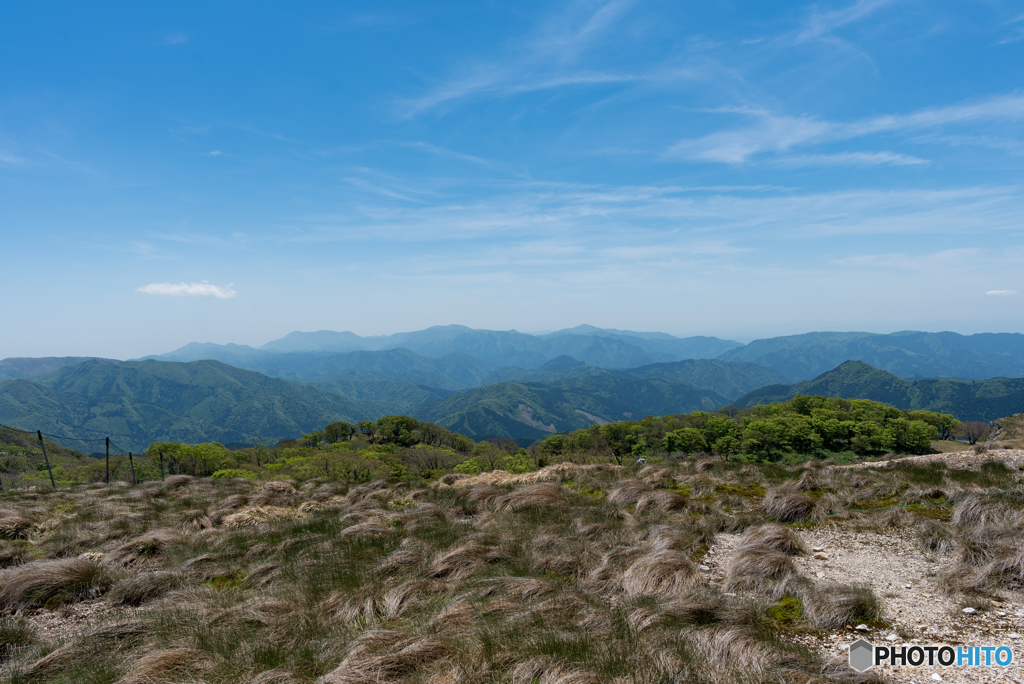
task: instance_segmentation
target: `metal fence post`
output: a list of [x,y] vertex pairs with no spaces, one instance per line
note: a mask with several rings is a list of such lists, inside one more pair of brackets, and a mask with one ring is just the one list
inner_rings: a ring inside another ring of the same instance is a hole
[[134,465],[132,452],[129,452],[129,457],[132,476],[132,481],[133,485],[137,484],[137,480]]
[[110,441],[108,436],[106,439],[106,483],[109,484],[110,482],[110,465],[109,461],[110,453]]
[[56,489],[55,481],[53,475],[52,470],[45,447],[44,440],[41,431],[37,431],[37,435],[40,443],[51,482],[51,486]]

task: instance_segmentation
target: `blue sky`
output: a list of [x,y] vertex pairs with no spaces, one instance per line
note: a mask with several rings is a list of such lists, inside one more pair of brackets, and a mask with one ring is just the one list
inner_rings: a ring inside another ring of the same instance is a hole
[[748,339],[816,330],[1024,331],[1024,7],[1020,2],[850,1],[808,4],[751,2],[636,2],[300,3],[7,3],[0,7],[0,224],[5,321],[0,331],[0,357],[58,355],[141,356],[200,341],[260,344],[294,330],[331,329],[381,335],[451,322],[490,329],[547,330],[583,324]]

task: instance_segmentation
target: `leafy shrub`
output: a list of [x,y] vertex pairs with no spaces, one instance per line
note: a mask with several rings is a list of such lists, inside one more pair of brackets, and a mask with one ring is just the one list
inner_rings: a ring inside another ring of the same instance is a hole
[[214,479],[222,479],[243,478],[253,480],[257,479],[256,474],[247,470],[234,468],[236,469],[224,469],[216,471],[210,476]]

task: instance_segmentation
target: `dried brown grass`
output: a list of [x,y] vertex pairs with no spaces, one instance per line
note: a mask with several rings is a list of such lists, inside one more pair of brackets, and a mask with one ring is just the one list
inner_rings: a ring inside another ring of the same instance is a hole
[[637,479],[627,479],[617,483],[607,496],[607,502],[620,506],[626,506],[636,504],[642,495],[652,491],[652,487],[647,483]]
[[829,582],[818,586],[804,595],[804,615],[818,629],[837,629],[847,625],[876,622],[882,618],[882,605],[870,587],[849,585]]
[[209,665],[209,660],[203,652],[190,648],[172,648],[147,653],[133,663],[130,670],[125,676],[118,680],[116,684],[152,684],[172,678],[179,678],[184,675],[197,673]]
[[992,524],[1002,521],[1006,515],[1006,509],[998,504],[979,496],[971,496],[954,504],[950,521],[955,525],[962,527],[973,527]]
[[110,580],[105,569],[96,561],[79,558],[39,561],[0,571],[0,612],[49,605],[54,606],[100,595],[110,586]]
[[785,553],[765,544],[751,543],[737,548],[731,557],[726,568],[725,587],[730,591],[765,591],[775,588],[778,583],[796,574],[796,568],[790,556]]
[[799,556],[806,555],[807,549],[797,532],[791,528],[776,524],[765,524],[755,527],[749,528],[741,537],[738,542],[739,547],[754,545],[763,545],[781,552],[789,556]]
[[126,568],[137,568],[151,566],[160,562],[160,558],[168,547],[182,542],[184,538],[179,531],[172,529],[157,529],[132,538],[122,543],[107,554],[105,558],[106,562],[122,566]]
[[678,597],[701,581],[695,564],[683,553],[670,549],[662,549],[647,554],[637,559],[623,574],[622,583],[623,590],[629,595],[644,595],[671,598]]
[[0,539],[11,540],[27,539],[33,523],[32,519],[26,515],[16,511],[2,510],[0,513]]
[[815,500],[807,495],[788,487],[776,487],[767,491],[762,504],[764,512],[782,522],[795,522],[809,519],[813,516],[815,508]]
[[371,655],[357,645],[352,654],[345,658],[337,668],[324,676],[318,681],[322,684],[375,684],[408,676],[420,671],[428,665],[453,653],[454,649],[440,638],[432,636],[404,638],[395,643],[387,644],[385,655]]
[[517,511],[530,507],[554,507],[562,505],[565,499],[562,487],[556,483],[539,483],[520,487],[503,496],[497,497],[493,502],[493,506],[498,512]]

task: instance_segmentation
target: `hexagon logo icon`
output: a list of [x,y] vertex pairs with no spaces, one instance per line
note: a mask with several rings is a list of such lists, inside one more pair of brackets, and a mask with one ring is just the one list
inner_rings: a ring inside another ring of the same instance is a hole
[[873,666],[873,647],[871,643],[862,638],[850,644],[849,649],[849,663],[850,667],[859,672],[863,672]]

